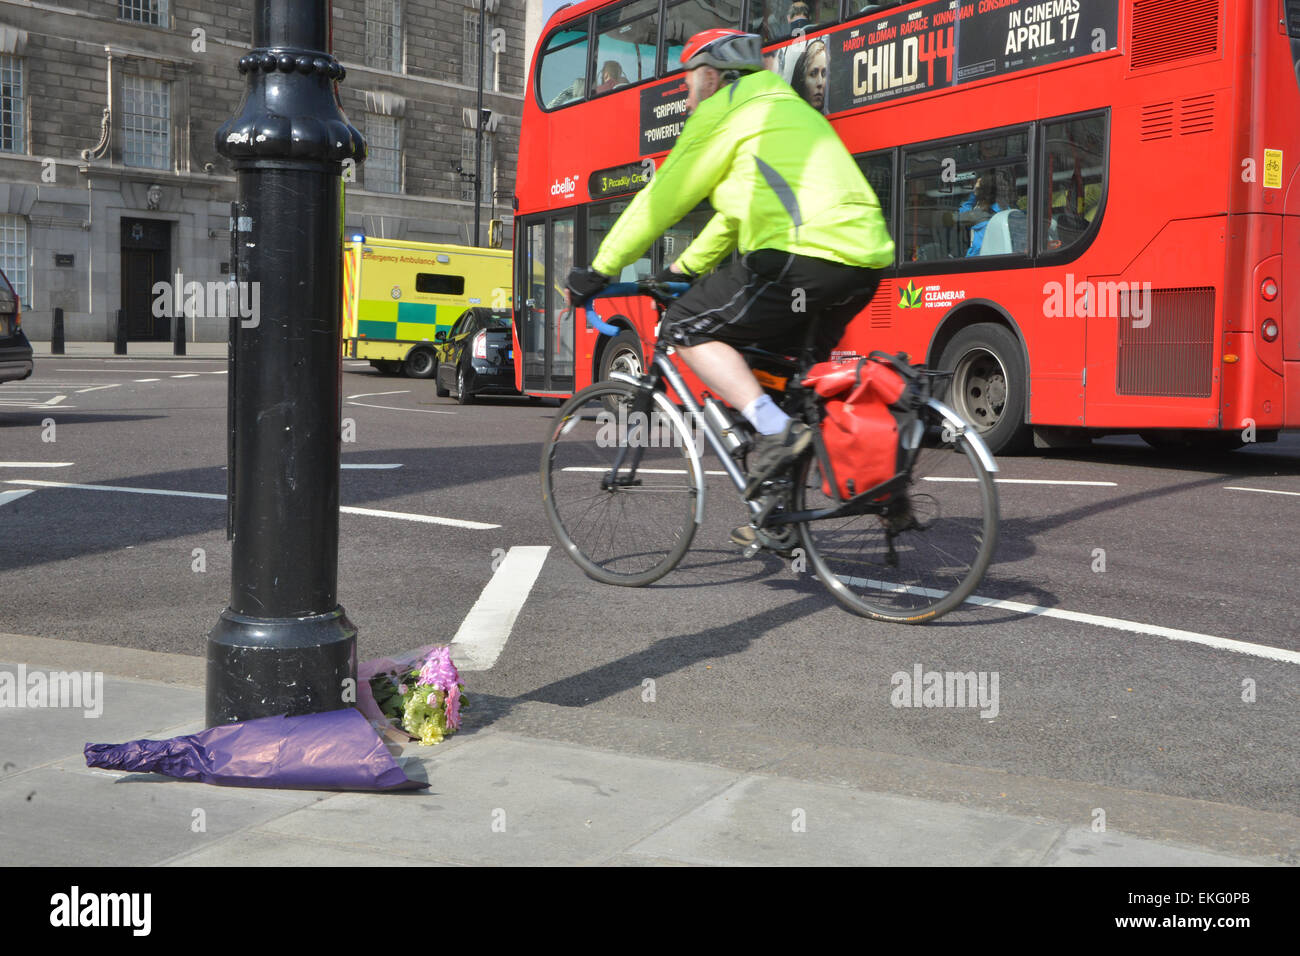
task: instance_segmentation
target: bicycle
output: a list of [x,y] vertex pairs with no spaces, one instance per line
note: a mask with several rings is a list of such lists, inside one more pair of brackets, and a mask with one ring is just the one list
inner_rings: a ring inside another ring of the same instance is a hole
[[[785,471],[769,478],[747,502],[755,535],[746,557],[765,549],[787,557],[806,556],[820,580],[849,611],[880,621],[915,624],[931,621],[959,606],[978,586],[993,557],[999,527],[995,461],[976,431],[939,400],[951,374],[932,371],[884,356],[905,378],[898,472],[887,481],[845,499],[821,435],[822,399],[802,383],[813,362],[809,345],[794,357],[753,348],[740,349],[751,365],[785,372],[785,388],[765,386],[787,413],[813,426],[813,447]],[[710,445],[742,499],[747,480],[741,466],[755,436],[747,421],[710,397],[698,404],[670,359],[671,347],[662,337],[643,376],[619,372],[578,392],[560,407],[541,456],[542,501],[565,553],[591,578],[608,584],[637,587],[653,583],[673,569],[685,555],[703,518],[706,486],[701,444]],[[611,285],[592,298],[643,294],[653,298],[659,313],[686,284],[643,281]],[[613,336],[621,330],[602,321],[587,300],[587,323]]]

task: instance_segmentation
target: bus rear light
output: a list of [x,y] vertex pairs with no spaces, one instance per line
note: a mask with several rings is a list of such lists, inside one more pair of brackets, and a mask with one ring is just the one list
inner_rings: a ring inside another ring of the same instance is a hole
[[1273,342],[1278,338],[1279,332],[1279,327],[1276,321],[1272,319],[1266,319],[1261,326],[1261,332],[1262,336],[1266,342]]
[[475,336],[473,342],[473,357],[479,359],[487,359],[486,334],[486,330],[480,330]]
[[1278,292],[1278,286],[1275,280],[1271,278],[1266,278],[1261,284],[1260,292],[1263,299],[1270,302],[1276,299]]

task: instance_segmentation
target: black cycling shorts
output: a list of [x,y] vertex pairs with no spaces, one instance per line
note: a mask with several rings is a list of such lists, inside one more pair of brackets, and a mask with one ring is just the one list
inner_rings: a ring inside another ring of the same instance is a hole
[[778,250],[755,250],[698,282],[667,309],[659,336],[678,346],[691,346],[715,339],[736,346],[752,345],[776,352],[795,353],[813,336],[815,360],[825,361],[851,321],[869,302],[881,277],[878,270],[846,265]]

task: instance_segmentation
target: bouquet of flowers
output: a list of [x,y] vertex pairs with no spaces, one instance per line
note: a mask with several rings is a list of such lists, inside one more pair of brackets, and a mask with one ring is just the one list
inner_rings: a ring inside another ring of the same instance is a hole
[[363,689],[359,703],[363,712],[374,718],[376,711],[389,725],[398,727],[425,745],[437,744],[461,727],[461,709],[468,706],[457,669],[446,646],[430,646],[401,661],[387,660],[363,663],[359,669]]

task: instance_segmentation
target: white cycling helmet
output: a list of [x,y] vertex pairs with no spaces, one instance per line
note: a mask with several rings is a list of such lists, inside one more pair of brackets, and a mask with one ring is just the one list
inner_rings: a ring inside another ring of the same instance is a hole
[[714,28],[697,33],[689,39],[682,49],[681,60],[684,68],[688,70],[707,65],[720,71],[753,72],[763,69],[761,38],[757,35],[730,28]]

